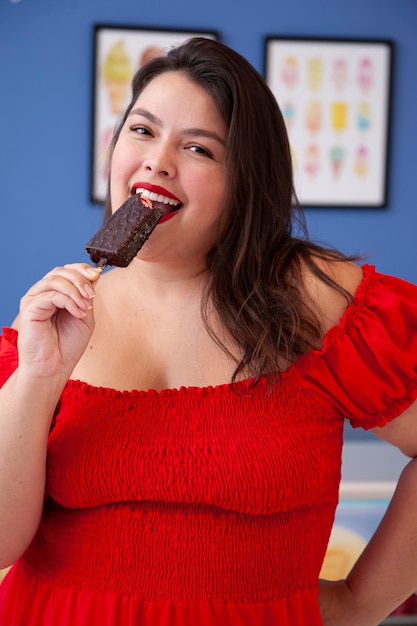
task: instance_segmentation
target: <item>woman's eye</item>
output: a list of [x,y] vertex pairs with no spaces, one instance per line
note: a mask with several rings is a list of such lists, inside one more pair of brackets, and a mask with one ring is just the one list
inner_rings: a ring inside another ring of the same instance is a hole
[[151,132],[146,127],[142,126],[133,126],[132,125],[131,130],[138,134],[143,135],[151,135]]
[[212,155],[210,151],[205,148],[195,145],[193,145],[189,147],[189,150],[196,153],[197,154],[205,155],[211,157]]

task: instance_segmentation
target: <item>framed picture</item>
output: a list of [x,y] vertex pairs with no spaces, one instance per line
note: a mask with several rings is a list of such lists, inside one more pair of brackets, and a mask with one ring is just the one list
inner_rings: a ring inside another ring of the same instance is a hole
[[[334,523],[320,574],[321,578],[332,580],[344,579],[347,575],[373,535],[385,513],[396,486],[396,481],[357,481],[352,482],[342,481],[339,493],[339,501],[336,511]],[[417,616],[417,595],[413,594],[392,613],[387,623],[395,624],[394,616],[404,615]]]
[[265,77],[278,102],[286,124],[293,156],[295,187],[298,198],[304,207],[385,207],[387,202],[387,181],[391,87],[392,42],[387,40],[320,39],[289,38],[266,36],[265,41]]
[[125,26],[113,26],[96,24],[94,29],[93,117],[92,128],[91,187],[91,198],[94,203],[104,202],[107,191],[108,180],[107,161],[108,148],[116,125],[129,102],[131,94],[130,84],[134,74],[145,62],[158,55],[164,54],[171,48],[194,36],[202,36],[218,40],[218,33],[214,31],[175,30],[160,28],[148,28]]
[[339,501],[331,534],[321,573],[321,577],[331,580],[345,578],[375,531],[385,512],[395,488],[395,482],[341,482],[339,496]]

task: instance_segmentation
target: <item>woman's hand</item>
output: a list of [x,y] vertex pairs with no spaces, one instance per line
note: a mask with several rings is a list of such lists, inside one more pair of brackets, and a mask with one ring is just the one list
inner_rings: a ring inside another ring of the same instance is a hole
[[69,376],[86,348],[94,327],[92,304],[95,293],[95,284],[100,275],[100,270],[83,263],[76,263],[56,268],[44,276],[41,280],[31,287],[22,299],[18,323],[19,333],[19,368],[32,376],[43,377],[58,375]]

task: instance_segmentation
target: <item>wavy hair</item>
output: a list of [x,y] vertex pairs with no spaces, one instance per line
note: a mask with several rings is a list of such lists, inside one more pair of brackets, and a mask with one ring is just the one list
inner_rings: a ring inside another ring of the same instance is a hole
[[[206,90],[216,102],[228,129],[225,196],[220,220],[218,240],[208,256],[209,279],[202,303],[203,320],[211,336],[236,362],[233,380],[242,375],[258,377],[265,374],[277,373],[284,363],[290,363],[316,345],[321,335],[319,314],[305,297],[302,278],[302,264],[308,267],[315,275],[349,299],[350,295],[320,269],[317,259],[340,261],[348,258],[338,251],[317,245],[309,240],[303,214],[294,190],[291,152],[284,120],[275,97],[262,77],[244,57],[222,43],[205,38],[192,38],[185,43],[146,63],[135,75],[132,82],[132,99],[114,135],[110,151],[111,155],[122,128],[138,96],[154,78],[165,72],[179,71]],[[210,324],[208,310],[213,303],[221,323],[237,349],[237,358],[227,349]],[[106,205],[107,215],[111,210],[109,196]]]

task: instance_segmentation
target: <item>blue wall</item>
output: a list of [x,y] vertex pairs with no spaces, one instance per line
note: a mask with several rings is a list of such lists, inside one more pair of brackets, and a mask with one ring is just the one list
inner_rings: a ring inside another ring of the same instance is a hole
[[131,0],[0,0],[0,111],[1,115],[0,170],[1,243],[0,250],[0,326],[11,323],[18,309],[19,298],[31,284],[53,266],[86,258],[83,245],[101,222],[102,212],[89,199],[90,175],[93,25],[99,23],[141,26],[218,30],[224,42],[238,50],[263,73],[264,36],[269,34],[314,36],[387,38],[394,41],[393,94],[389,164],[389,205],[383,209],[306,209],[311,236],[334,244],[346,252],[367,252],[380,269],[417,282],[417,257],[415,239],[417,231],[416,183],[417,107],[417,0],[261,0],[247,4],[238,0],[199,2],[192,0],[137,2]]

